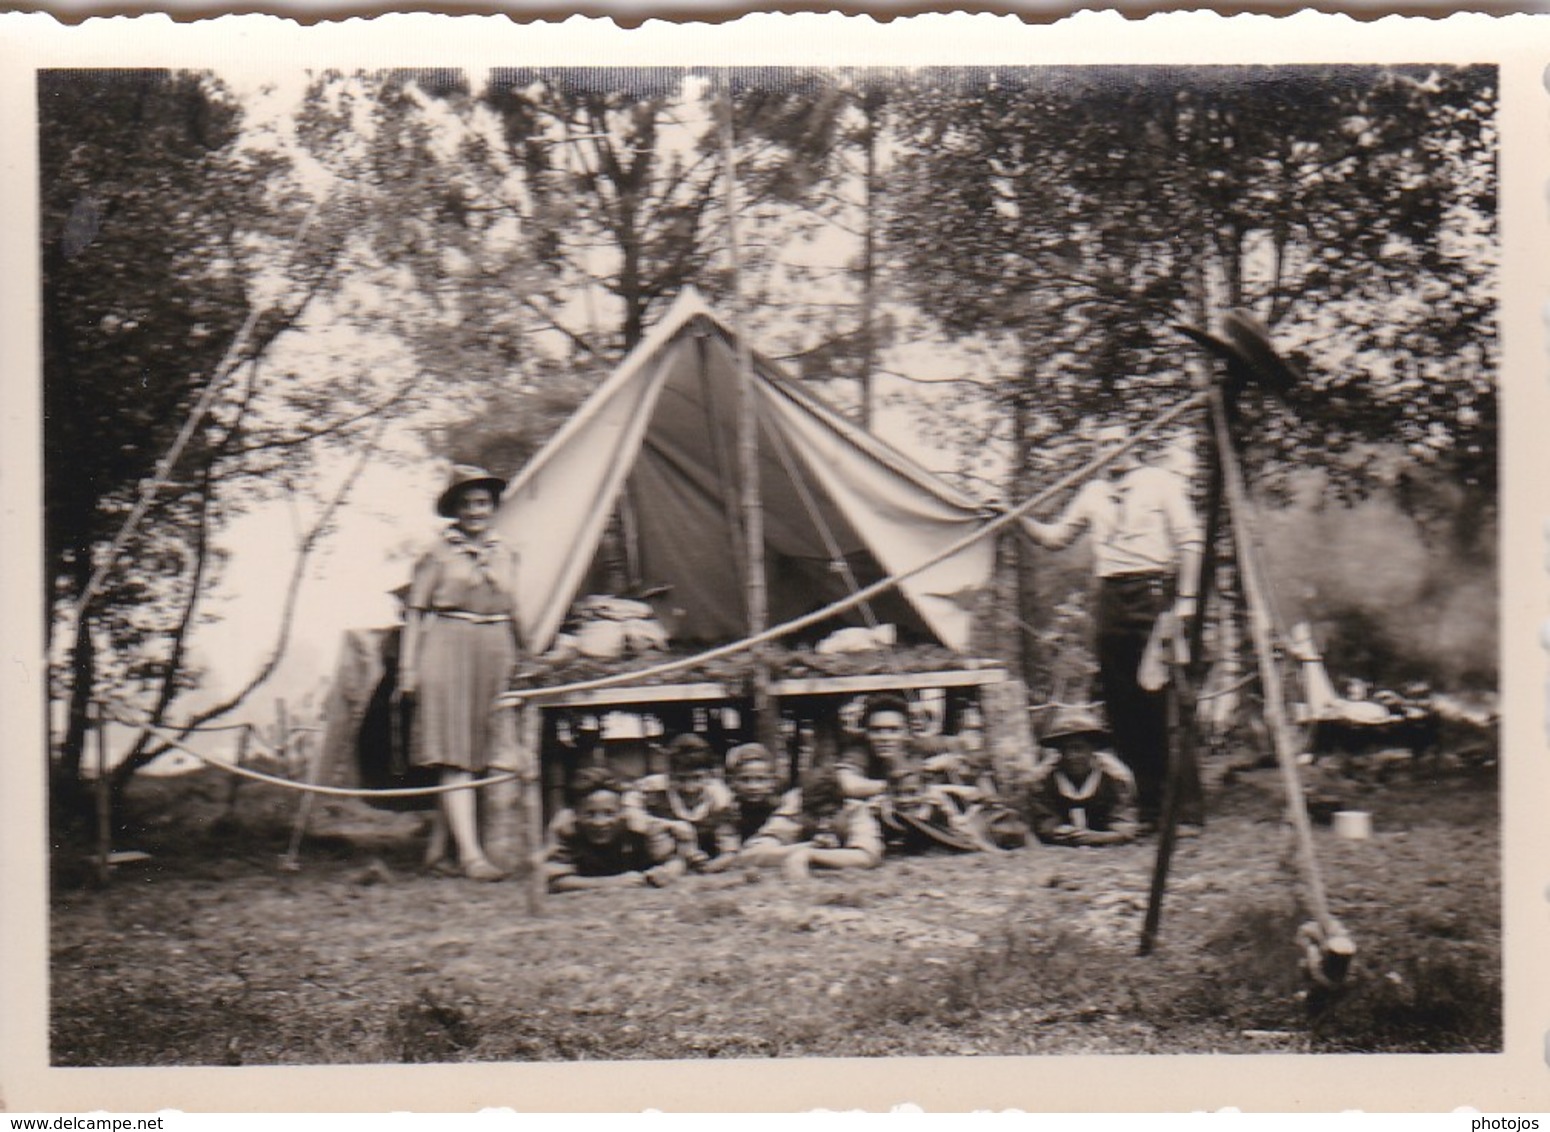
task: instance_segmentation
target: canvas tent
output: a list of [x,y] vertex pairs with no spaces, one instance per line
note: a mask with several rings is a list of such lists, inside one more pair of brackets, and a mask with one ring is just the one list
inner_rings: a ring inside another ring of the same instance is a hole
[[[674,639],[692,645],[735,640],[747,632],[737,452],[740,385],[733,333],[696,292],[689,290],[511,483],[501,502],[494,526],[519,555],[520,620],[530,649],[548,648],[575,598],[589,591],[601,539],[617,511],[632,575],[643,584],[672,586],[672,601],[685,612]],[[758,421],[758,456],[770,622],[776,624],[824,606],[865,584],[923,563],[985,521],[977,502],[822,404],[756,352],[752,362]],[[992,577],[994,547],[987,538],[908,579],[872,606],[878,620],[897,623],[902,633],[965,652],[969,645],[973,597]],[[845,620],[864,623],[855,610]]]
[[[552,643],[575,599],[597,589],[601,543],[610,524],[626,532],[630,574],[646,585],[670,585],[672,604],[684,611],[673,642],[690,648],[737,639],[747,634],[737,441],[741,389],[733,333],[696,292],[683,293],[664,317],[513,480],[500,503],[494,526],[518,556],[518,614],[529,649],[540,653]],[[985,522],[976,501],[823,405],[770,362],[753,355],[770,622],[776,624],[827,605],[874,581],[921,564]],[[356,756],[363,744],[379,756],[388,746],[385,734],[362,740],[371,704],[380,731],[396,656],[396,630],[376,629],[346,632],[326,708],[323,781],[336,785],[383,785],[362,775]],[[967,651],[975,598],[991,579],[995,547],[986,538],[922,571],[870,604],[877,620],[898,625],[901,635]],[[863,613],[853,609],[843,620],[863,625]]]

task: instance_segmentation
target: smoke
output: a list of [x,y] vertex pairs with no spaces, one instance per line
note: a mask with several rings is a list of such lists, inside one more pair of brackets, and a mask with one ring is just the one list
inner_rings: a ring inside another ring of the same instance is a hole
[[[1348,507],[1304,499],[1292,506],[1262,513],[1261,530],[1277,600],[1288,621],[1306,620],[1311,624],[1333,679],[1356,677],[1389,687],[1409,680],[1426,679],[1439,689],[1464,690],[1498,686],[1498,589],[1494,555],[1474,547],[1460,548],[1447,534],[1447,518],[1432,519],[1424,526],[1386,498],[1372,498]],[[1494,547],[1493,532],[1486,531],[1479,545]]]

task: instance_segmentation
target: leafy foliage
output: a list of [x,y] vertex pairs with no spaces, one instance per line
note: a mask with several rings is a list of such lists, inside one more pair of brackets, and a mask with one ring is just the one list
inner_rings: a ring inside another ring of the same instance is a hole
[[[94,551],[112,535],[192,405],[211,379],[241,319],[238,234],[227,219],[252,202],[252,171],[234,163],[233,176],[212,179],[212,170],[233,159],[239,114],[229,97],[206,77],[155,72],[45,72],[39,75],[44,368],[45,547],[48,581],[58,599],[82,594],[97,563]],[[165,631],[153,611],[176,601],[202,538],[210,502],[206,484],[196,474],[168,484],[155,517],[129,551],[142,557],[141,570],[112,579],[98,604],[108,647],[100,658],[88,624],[78,624],[69,667],[59,674],[72,693],[72,722],[64,744],[64,773],[73,774],[84,738],[85,700],[102,679],[138,680],[148,675],[143,648]],[[190,437],[193,453],[207,451],[213,437],[205,430]],[[136,659],[105,673],[105,662],[124,655]]]
[[45,72],[39,75],[41,231],[43,237],[45,526],[51,580],[90,571],[90,547],[108,534],[139,479],[149,475],[234,335],[245,310],[231,218],[252,207],[255,186],[248,169],[215,179],[211,170],[233,159],[240,111],[207,77],[159,72]]
[[[459,166],[442,176],[478,179],[481,189],[465,213],[498,215],[523,233],[532,263],[501,301],[528,311],[528,336],[562,346],[528,353],[523,389],[496,393],[434,441],[450,454],[502,463],[527,454],[642,335],[654,312],[691,284],[718,301],[729,292],[720,125],[730,111],[737,141],[743,288],[753,310],[749,323],[767,331],[771,308],[792,315],[798,301],[769,287],[771,274],[786,272],[796,284],[812,270],[790,262],[795,245],[839,220],[851,179],[841,159],[845,148],[858,142],[857,105],[869,105],[870,89],[823,71],[737,71],[710,79],[686,70],[663,68],[617,72],[567,68],[496,69],[477,101],[438,94],[436,111],[446,113],[461,137]],[[824,377],[851,377],[870,340],[854,328],[842,297],[831,285],[793,321],[804,326],[804,372],[816,364]],[[501,412],[521,400],[530,418],[503,430],[495,421],[521,419]]]
[[1176,330],[1230,307],[1250,308],[1271,324],[1279,346],[1304,362],[1309,374],[1286,411],[1256,408],[1248,429],[1264,443],[1263,457],[1282,463],[1327,462],[1354,491],[1372,466],[1367,442],[1400,443],[1421,461],[1440,462],[1488,494],[1494,487],[1494,71],[1489,68],[1035,68],[941,73],[896,101],[908,147],[893,232],[913,295],[952,332],[1013,335],[1026,360],[1027,395],[1051,428],[1066,429],[1083,415],[1107,411],[1150,412],[1157,394],[1182,387],[1190,351]]
[[706,237],[715,217],[717,160],[714,148],[699,144],[694,132],[671,129],[696,109],[684,96],[684,74],[670,69],[645,68],[623,72],[589,69],[498,70],[491,75],[486,102],[499,116],[508,159],[521,158],[533,209],[545,218],[544,260],[552,269],[569,271],[572,285],[601,287],[621,307],[617,335],[603,341],[624,351],[641,339],[652,307],[708,275],[712,248]]

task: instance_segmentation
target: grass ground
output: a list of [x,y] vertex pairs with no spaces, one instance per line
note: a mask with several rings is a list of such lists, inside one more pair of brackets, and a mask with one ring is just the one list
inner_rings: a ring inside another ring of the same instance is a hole
[[1453,771],[1438,779],[1348,787],[1374,815],[1375,837],[1362,843],[1318,830],[1319,853],[1334,907],[1361,949],[1345,992],[1310,1003],[1292,937],[1300,920],[1274,771],[1246,773],[1216,793],[1210,828],[1176,852],[1158,949],[1144,960],[1135,955],[1155,844],[1095,850],[1038,848],[1002,854],[889,860],[880,870],[791,886],[774,876],[692,878],[670,889],[554,896],[538,919],[527,914],[521,886],[434,878],[418,873],[418,817],[323,803],[297,874],[278,871],[296,796],[245,784],[233,815],[225,815],[226,783],[207,774],[135,784],[130,802],[139,826],[124,842],[151,851],[152,861],[120,867],[105,890],[73,856],[56,858],[53,881],[51,1058],[58,1065],[182,1065],[1151,1052],[1493,1051],[1502,1044],[1498,803],[1495,778]]

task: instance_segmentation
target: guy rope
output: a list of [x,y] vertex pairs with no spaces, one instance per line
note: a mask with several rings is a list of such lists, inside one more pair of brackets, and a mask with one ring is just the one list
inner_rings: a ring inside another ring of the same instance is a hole
[[[409,788],[350,788],[303,782],[267,773],[211,756],[192,748],[171,729],[139,719],[118,706],[104,705],[103,714],[105,718],[150,734],[171,747],[189,755],[207,765],[242,777],[292,790],[335,797],[372,798],[403,798],[432,796],[461,790],[478,789],[523,778],[520,772],[503,772],[470,782]],[[274,749],[253,735],[252,742],[266,753],[277,754]]]

